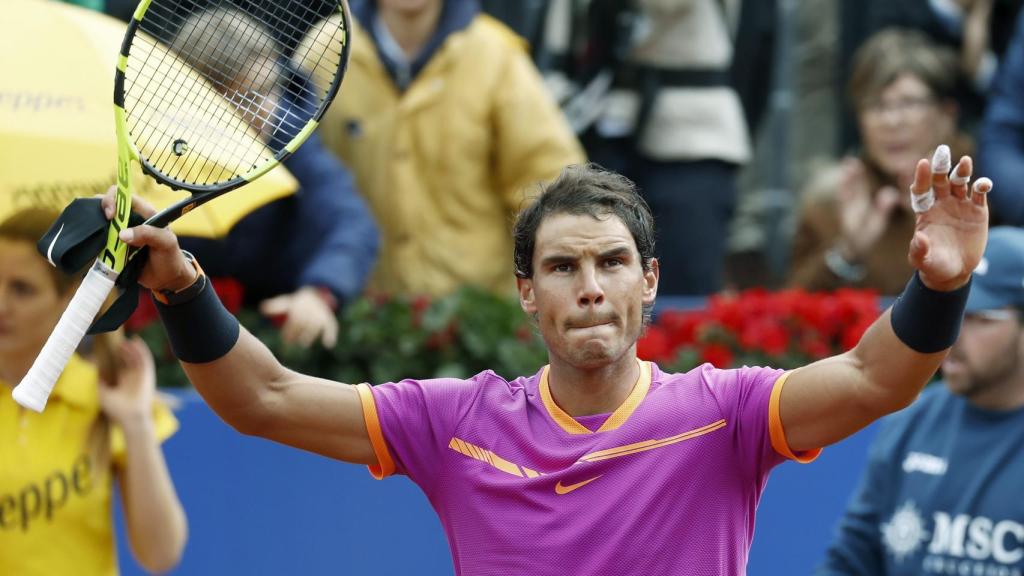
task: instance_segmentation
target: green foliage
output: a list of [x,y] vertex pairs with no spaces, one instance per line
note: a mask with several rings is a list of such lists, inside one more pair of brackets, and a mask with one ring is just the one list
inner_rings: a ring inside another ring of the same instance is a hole
[[[283,344],[277,327],[256,312],[244,309],[237,314],[241,323],[267,346],[286,366],[300,372],[349,383],[369,382],[374,384],[407,378],[468,377],[489,368],[505,378],[534,374],[547,360],[546,351],[529,318],[523,313],[516,299],[497,296],[480,289],[464,288],[448,296],[431,300],[421,297],[368,297],[353,302],[341,312],[338,344],[329,351],[318,346],[307,349]],[[172,355],[160,322],[152,322],[138,330],[157,356],[158,380],[161,386],[189,386],[188,381]]]

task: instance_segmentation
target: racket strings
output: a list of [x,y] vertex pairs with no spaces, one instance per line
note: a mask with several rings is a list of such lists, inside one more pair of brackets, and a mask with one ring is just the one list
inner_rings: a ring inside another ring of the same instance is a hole
[[[235,38],[236,42],[221,47],[219,56],[229,65],[221,66],[221,70],[207,68],[207,76],[216,84],[220,84],[218,88],[250,125],[257,126],[266,122],[266,116],[273,113],[274,108],[265,101],[270,99],[256,91],[242,91],[236,88],[233,92],[224,86],[230,77],[245,73],[240,66],[244,62],[241,47],[247,45],[257,33],[265,34],[253,21],[247,20],[247,16],[242,13],[225,13],[235,22],[221,22],[219,26],[228,25],[244,32],[241,38]],[[271,73],[263,63],[263,70],[249,70],[246,77],[256,79],[265,78]],[[258,154],[260,150],[257,142],[250,141],[241,155],[248,158],[254,152]],[[197,166],[194,164],[185,169],[185,179],[194,179]],[[214,35],[207,35],[207,43],[198,45],[200,50],[209,50],[211,41],[218,41]],[[223,118],[225,110],[221,109],[218,114],[218,119]],[[189,38],[179,45],[188,47]],[[269,44],[269,40],[263,38],[263,45]],[[274,89],[264,85],[264,91]],[[237,160],[237,155],[231,160]]]
[[319,85],[307,79],[300,71],[335,66],[335,75],[341,74],[348,33],[341,18],[323,19],[339,12],[339,0],[210,0],[200,3],[193,0],[152,0],[129,49],[125,80],[125,108],[131,137],[150,166],[169,177],[190,185],[214,185],[236,178],[274,160],[312,118],[319,117],[332,95],[334,79],[318,75]]

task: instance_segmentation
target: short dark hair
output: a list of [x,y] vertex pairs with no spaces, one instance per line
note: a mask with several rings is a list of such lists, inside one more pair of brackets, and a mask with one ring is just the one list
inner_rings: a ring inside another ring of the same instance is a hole
[[622,175],[606,170],[594,163],[582,165],[571,165],[564,168],[558,178],[543,187],[535,201],[520,212],[513,227],[515,275],[520,278],[533,278],[533,259],[537,231],[546,217],[557,214],[589,215],[595,218],[602,218],[610,215],[618,217],[631,233],[639,253],[642,267],[649,271],[655,248],[654,219],[647,204],[638,192],[634,183]]

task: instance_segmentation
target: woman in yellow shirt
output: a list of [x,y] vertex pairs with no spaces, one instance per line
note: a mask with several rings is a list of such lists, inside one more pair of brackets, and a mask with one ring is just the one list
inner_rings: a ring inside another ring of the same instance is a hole
[[56,385],[44,412],[40,414],[23,409],[11,399],[11,389],[26,373],[74,292],[77,281],[52,268],[34,246],[58,215],[50,210],[34,208],[19,212],[0,223],[0,575],[113,575],[118,573],[112,513],[113,477],[118,479],[131,549],[141,565],[152,572],[166,572],[178,564],[187,538],[187,521],[166,466],[159,443],[177,430],[177,421],[155,397],[155,374],[152,355],[141,341],[120,339],[116,333],[95,337],[90,362],[75,355]]

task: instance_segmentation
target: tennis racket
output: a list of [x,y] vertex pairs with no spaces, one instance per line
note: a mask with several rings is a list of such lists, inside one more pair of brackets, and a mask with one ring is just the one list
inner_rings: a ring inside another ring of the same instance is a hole
[[[338,91],[347,63],[350,45],[350,17],[345,0],[141,0],[125,33],[115,74],[114,106],[118,153],[116,203],[105,247],[91,268],[27,374],[13,392],[14,399],[22,406],[41,413],[56,381],[113,288],[130,255],[117,234],[127,226],[131,210],[133,162],[156,181],[191,194],[148,219],[146,224],[164,226],[199,206],[256,179],[289,157],[308,138]],[[318,83],[308,79],[299,70],[316,70]]]

